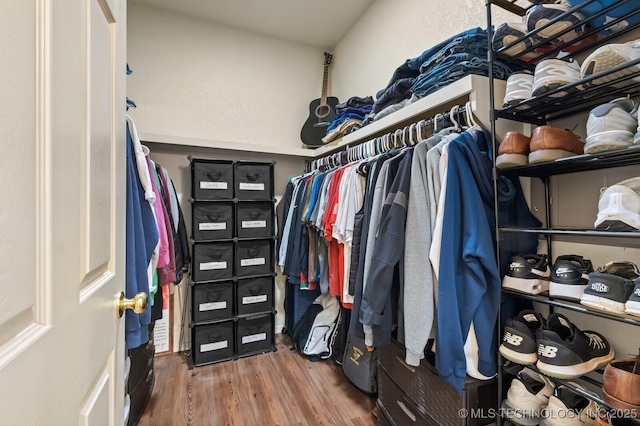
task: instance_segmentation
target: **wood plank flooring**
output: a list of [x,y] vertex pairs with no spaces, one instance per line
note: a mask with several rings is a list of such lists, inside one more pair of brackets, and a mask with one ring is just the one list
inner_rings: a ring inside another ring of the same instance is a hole
[[296,351],[290,350],[292,343],[287,335],[276,335],[277,352],[254,356],[188,370],[187,362],[184,356],[177,354],[156,357],[154,364],[156,379],[151,399],[138,426],[162,426],[187,425],[200,426],[237,425],[242,426],[337,425],[370,426],[376,424],[376,419],[371,413],[376,400],[363,394],[348,381],[340,368],[331,361],[311,362],[304,358]]

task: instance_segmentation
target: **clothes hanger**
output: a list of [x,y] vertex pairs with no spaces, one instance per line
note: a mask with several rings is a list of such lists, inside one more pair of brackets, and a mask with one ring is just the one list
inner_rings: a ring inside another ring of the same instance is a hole
[[472,126],[478,126],[478,124],[475,120],[472,113],[471,104],[469,100],[465,105],[465,110],[467,118],[468,123]]
[[455,132],[460,132],[462,129],[462,127],[455,117],[456,113],[459,109],[459,105],[454,105],[451,109],[449,113],[449,119],[450,119],[454,126]]
[[438,130],[438,124],[437,122],[439,117],[443,119],[443,126],[444,124],[444,116],[442,113],[438,113],[434,116],[433,121],[433,133],[436,133]]
[[394,147],[400,147],[404,146],[404,139],[403,134],[404,134],[403,130],[399,129],[394,132],[393,140],[394,138]]

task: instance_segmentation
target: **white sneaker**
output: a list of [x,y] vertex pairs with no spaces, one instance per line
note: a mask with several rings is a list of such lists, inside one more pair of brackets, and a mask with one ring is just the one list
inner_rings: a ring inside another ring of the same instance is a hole
[[[583,63],[581,69],[581,77],[584,78],[613,68],[640,58],[640,39],[622,44],[608,44],[600,47],[587,57]],[[640,64],[637,64],[593,80],[590,84],[600,85],[610,82],[640,71]],[[619,83],[621,85],[627,85],[633,82],[640,82],[640,77],[634,77]]]
[[640,230],[640,176],[622,181],[607,188],[602,188],[598,204],[598,212],[595,224],[596,229],[602,230],[623,231],[633,231]]
[[638,108],[632,100],[624,98],[619,98],[608,103],[600,105],[590,111],[586,126],[587,136],[584,152],[588,154],[625,148],[633,145],[634,133],[638,125]]
[[516,105],[521,101],[532,97],[532,88],[534,80],[534,76],[527,73],[514,73],[507,79],[505,96],[504,101],[504,105]]
[[[576,393],[568,387],[562,385],[555,389],[554,394],[550,396],[544,419],[540,424],[542,426],[591,426],[595,424],[595,420],[598,414],[598,407],[595,402]],[[578,384],[572,383],[574,386],[582,388]]]
[[507,398],[503,401],[502,406],[505,416],[515,423],[521,425],[537,425],[544,414],[544,410],[548,403],[550,397],[554,391],[554,385],[552,381],[546,377],[528,368],[523,368],[512,381],[507,393]]
[[[580,66],[576,61],[570,60],[567,61],[559,59],[547,59],[542,61],[535,66],[534,80],[532,88],[532,92],[533,96],[541,96],[560,87],[576,82],[580,79]],[[567,92],[561,91],[551,96],[555,98],[565,96]],[[571,90],[578,90],[577,86]]]

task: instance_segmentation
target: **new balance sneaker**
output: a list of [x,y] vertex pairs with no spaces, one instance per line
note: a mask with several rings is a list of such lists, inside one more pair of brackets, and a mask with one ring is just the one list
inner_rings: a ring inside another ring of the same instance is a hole
[[598,203],[598,211],[597,218],[594,225],[598,230],[623,231],[635,231],[640,229],[640,177],[630,178],[606,188],[602,188],[600,197]]
[[580,304],[596,309],[614,313],[623,314],[625,311],[625,304],[629,297],[633,291],[634,286],[632,281],[626,278],[611,274],[600,272],[594,272],[589,275],[589,283],[585,289]]
[[570,322],[568,318],[561,314],[553,313],[549,317],[544,328],[536,331],[536,338],[538,346],[538,360],[536,366],[543,374],[556,378],[565,379],[581,376],[598,368],[605,365],[614,358],[614,352],[607,340],[599,333],[592,331],[582,331]]
[[512,131],[506,133],[499,146],[498,153],[496,160],[496,167],[501,169],[528,164],[528,156],[529,152],[530,138],[521,133]]
[[516,423],[523,425],[538,425],[543,414],[543,410],[547,405],[550,397],[554,391],[554,384],[546,377],[528,368],[523,368],[512,381],[508,390],[506,400],[504,400],[502,405],[509,419]]
[[549,287],[549,294],[551,297],[571,300],[579,302],[588,283],[589,276],[588,274],[594,271],[591,261],[579,255],[572,254],[558,256],[551,269],[551,281]]
[[[546,410],[545,417],[540,424],[542,426],[590,426],[594,425],[599,411],[596,403],[592,400],[584,397],[565,385],[560,385],[554,389],[554,394],[550,396],[548,405]],[[583,389],[582,387],[572,382],[573,386]]]
[[532,310],[522,310],[515,318],[506,320],[503,339],[502,343],[499,348],[500,354],[512,362],[523,365],[530,365],[535,363],[538,359],[537,352],[537,345],[535,337],[536,331],[543,328],[545,321],[544,317],[539,313]]
[[624,98],[620,98],[598,106],[590,111],[586,126],[587,136],[584,151],[589,154],[606,151],[626,148],[630,146],[634,143],[634,134],[638,126],[638,106],[630,99]]
[[544,254],[526,254],[522,255],[515,255],[510,258],[509,270],[503,279],[502,284],[503,288],[507,288],[530,294],[538,294],[544,291],[547,291],[549,286],[550,272],[548,257]]
[[527,73],[522,72],[511,74],[507,79],[505,96],[504,101],[504,105],[515,105],[524,100],[532,97],[532,87],[534,79],[534,75]]
[[633,315],[640,316],[640,279],[634,279],[634,288],[631,295],[630,295],[628,300],[625,305],[625,313]]
[[[537,5],[529,9],[526,15],[527,28],[529,32],[545,26],[533,36],[534,38],[548,40],[552,42],[557,42],[568,43],[577,38],[583,31],[583,26],[584,16],[579,12],[568,13],[572,7],[563,1],[559,1],[554,4],[545,4]],[[551,20],[559,19],[550,25],[545,27]]]
[[[609,44],[602,46],[596,50],[584,60],[581,69],[581,77],[585,78],[627,63],[640,58],[640,40],[635,40],[622,44]],[[636,64],[622,69],[616,72],[610,73],[591,81],[590,84],[601,85],[611,82],[640,71],[640,64]],[[636,82],[640,82],[640,77],[634,77],[620,82],[621,85],[627,85]]]
[[[572,59],[567,60],[557,59],[546,59],[536,65],[534,75],[534,80],[532,88],[532,93],[535,97],[540,96],[566,85],[577,82],[580,78],[580,65]],[[561,91],[550,96],[554,98],[562,97],[566,95],[567,91]],[[568,91],[577,91],[580,86],[576,86]]]

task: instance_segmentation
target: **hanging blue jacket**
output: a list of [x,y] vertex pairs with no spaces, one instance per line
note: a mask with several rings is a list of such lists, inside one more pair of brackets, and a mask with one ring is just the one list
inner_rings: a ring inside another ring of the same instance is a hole
[[[491,153],[490,149],[492,138],[486,130],[473,128],[463,133],[449,144],[443,230],[440,261],[437,309],[437,334],[436,367],[441,378],[461,393],[466,373],[466,362],[464,346],[472,320],[478,344],[479,372],[486,376],[494,376],[497,371],[497,335],[496,328],[500,303],[501,277],[497,265],[495,239],[494,195]],[[540,223],[530,212],[525,201],[517,177],[513,182],[505,177],[500,177],[498,185],[499,215],[504,218],[500,226],[505,226],[509,220],[513,226],[539,227]],[[525,252],[535,252],[538,240],[534,234],[505,243],[509,249]],[[501,251],[501,259],[508,254]]]
[[[126,270],[125,285],[127,298],[133,298],[138,292],[145,292],[149,298],[149,282],[147,272],[152,255],[159,238],[156,222],[150,204],[145,198],[144,190],[139,178],[132,151],[132,141],[129,126],[127,122],[127,171],[126,180],[127,184],[126,213]],[[143,314],[136,314],[131,310],[125,311],[125,339],[127,348],[132,349],[147,343],[149,339],[149,331],[148,327],[151,321],[151,304]]]

